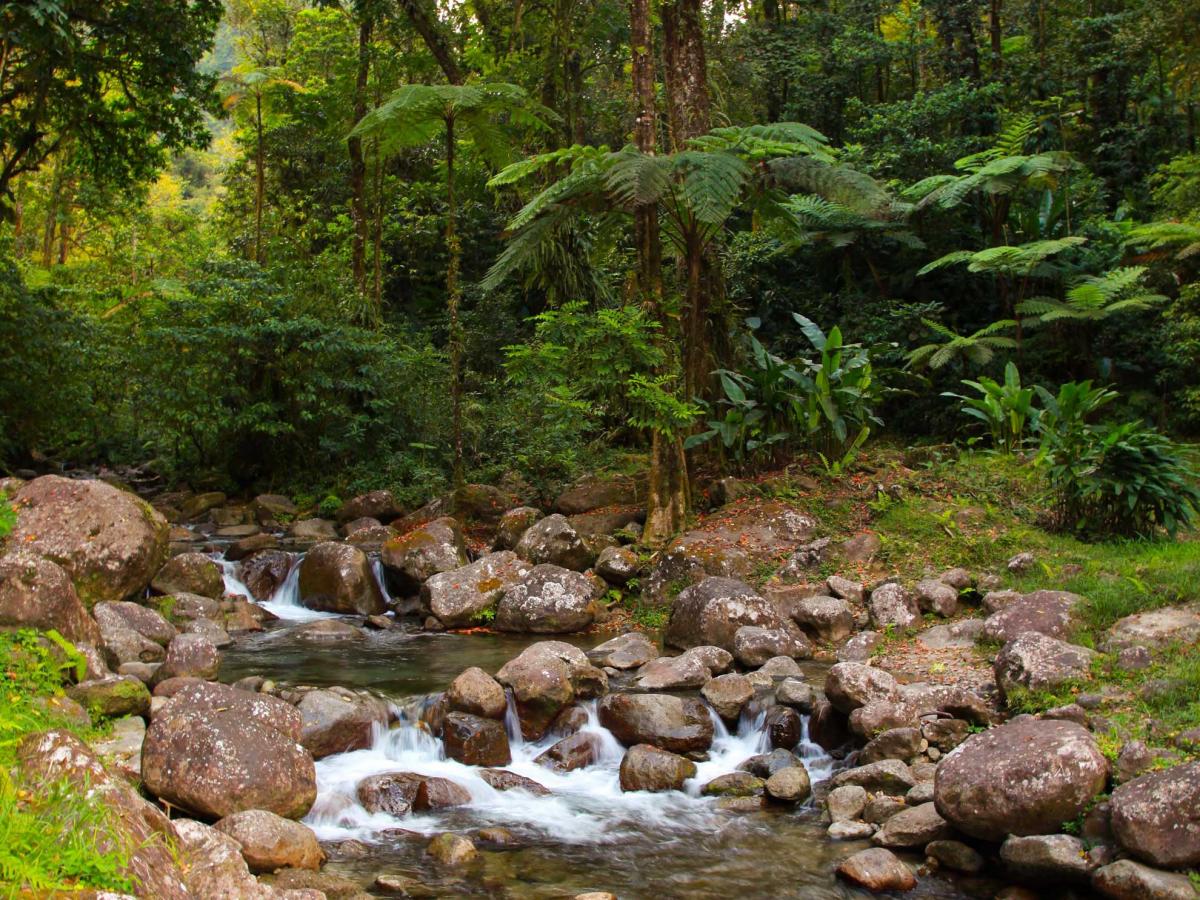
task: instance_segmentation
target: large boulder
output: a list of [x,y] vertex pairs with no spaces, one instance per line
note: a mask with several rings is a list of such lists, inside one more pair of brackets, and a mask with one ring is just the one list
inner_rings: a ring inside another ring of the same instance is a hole
[[756,668],[764,664],[769,660],[781,656],[796,659],[803,659],[812,656],[812,646],[806,637],[796,628],[770,628],[748,625],[740,628],[735,632],[733,644],[733,654],[740,664],[748,668]]
[[466,627],[482,623],[506,591],[521,581],[530,571],[530,565],[510,551],[500,551],[487,555],[468,565],[432,576],[421,587],[422,604],[447,628]]
[[554,650],[546,648],[544,642],[532,646],[504,665],[495,676],[498,681],[512,690],[522,733],[526,740],[538,740],[545,735],[554,719],[560,712],[574,701],[576,693],[569,662]]
[[580,478],[559,495],[554,504],[554,511],[566,515],[576,515],[607,507],[635,505],[644,498],[644,483],[631,476],[619,475],[603,476],[587,475]]
[[337,521],[343,523],[356,519],[370,517],[385,523],[401,515],[401,510],[390,490],[376,490],[355,497],[344,502],[336,512]]
[[105,827],[94,832],[99,853],[112,853],[124,863],[121,871],[138,885],[138,896],[160,900],[186,900],[193,896],[186,888],[177,858],[177,836],[174,825],[158,807],[142,798],[124,779],[112,775],[89,748],[69,732],[56,730],[27,735],[17,747],[17,785],[35,797],[42,797],[55,786],[67,782],[77,797],[87,796],[107,813]]
[[993,667],[997,683],[1003,694],[1008,695],[1017,687],[1033,690],[1051,690],[1073,680],[1086,677],[1096,656],[1094,651],[1034,632],[1030,630],[1009,641],[998,654]]
[[610,694],[602,699],[598,707],[599,720],[623,745],[649,744],[662,749],[680,753],[707,750],[712,744],[714,729],[707,707],[699,700],[663,694]]
[[935,781],[935,801],[939,814],[963,833],[986,840],[1000,840],[1010,834],[1027,835],[1057,832],[1063,822],[1075,819],[1104,788],[1109,774],[1109,764],[1089,732],[1075,723],[1022,717],[970,737],[944,758],[937,767]]
[[688,653],[674,657],[659,657],[644,664],[637,672],[636,689],[644,691],[681,690],[701,687],[712,678],[711,671],[698,656]]
[[342,688],[306,691],[296,706],[301,718],[301,730],[298,740],[316,760],[338,753],[370,747],[376,729],[386,727],[389,717],[387,706],[381,701]]
[[216,599],[222,598],[224,591],[224,585],[222,573],[216,562],[205,554],[197,552],[187,552],[172,557],[155,575],[151,583],[151,589],[160,594],[189,593]]
[[643,596],[652,603],[666,604],[683,587],[697,584],[711,576],[745,581],[751,578],[762,565],[772,563],[810,538],[818,525],[814,519],[785,503],[755,500],[724,508],[708,518],[701,526],[678,537],[659,555],[643,585]]
[[686,589],[674,600],[663,641],[668,645],[683,649],[711,644],[733,653],[735,633],[743,626],[756,626],[775,629],[783,627],[783,622],[775,606],[746,584],[729,578],[710,577]]
[[160,613],[140,604],[127,601],[107,601],[96,604],[93,608],[92,613],[101,632],[107,635],[118,629],[130,629],[145,638],[164,647],[170,644],[179,631]]
[[891,848],[922,848],[932,841],[946,839],[951,835],[951,828],[936,810],[934,803],[926,802],[901,811],[887,819],[873,837],[873,842],[879,846]]
[[298,599],[300,604],[310,609],[346,614],[373,615],[383,613],[386,608],[384,597],[374,575],[369,559],[363,551],[351,545],[333,542],[324,542],[316,545],[306,554],[300,566]]
[[280,550],[266,550],[257,553],[241,561],[238,567],[238,576],[254,598],[259,601],[267,601],[285,582],[295,561],[293,554]]
[[1005,643],[1028,631],[1036,632],[1057,639],[1064,639],[1069,636],[1072,626],[1072,613],[1082,599],[1077,595],[1063,591],[1040,590],[1022,596],[1010,602],[986,619],[982,634],[985,639]]
[[469,561],[465,543],[459,524],[454,518],[444,516],[386,542],[381,550],[381,560],[385,568],[390,586],[394,593],[402,595],[415,595],[424,583],[437,574],[450,572],[466,565]]
[[445,695],[448,709],[493,719],[503,719],[507,709],[507,700],[504,690],[498,682],[480,668],[472,667],[465,670],[456,677],[447,690]]
[[696,775],[697,768],[694,762],[676,754],[648,744],[637,744],[629,749],[622,760],[619,772],[620,785],[623,791],[649,791],[656,792],[682,789],[686,780]]
[[516,507],[505,512],[498,522],[496,535],[492,547],[493,551],[513,550],[517,545],[525,531],[543,517],[542,511],[532,507]]
[[1110,801],[1112,830],[1119,842],[1133,855],[1154,866],[1180,869],[1200,866],[1200,763],[1195,761],[1140,776],[1118,787],[1113,793]]
[[507,589],[498,603],[495,626],[500,631],[543,633],[563,633],[579,631],[588,627],[595,618],[595,602],[602,592],[596,582],[581,574],[556,565],[542,564],[531,569],[519,583]]
[[96,623],[90,618],[66,572],[54,562],[26,551],[19,551],[0,558],[0,626],[25,627],[46,630],[54,629],[69,641],[100,645],[101,635]]
[[746,706],[753,698],[755,693],[753,685],[745,675],[734,673],[728,673],[709,680],[703,686],[701,690],[702,695],[722,719],[728,722],[736,722]]
[[1137,613],[1120,619],[1112,626],[1106,647],[1111,651],[1133,646],[1161,649],[1174,644],[1189,645],[1200,641],[1200,613],[1192,609],[1173,607]]
[[1042,884],[1068,882],[1086,883],[1091,873],[1099,864],[1088,852],[1088,848],[1080,838],[1065,834],[1049,834],[1028,836],[1009,836],[1000,848],[1000,856],[1008,872],[1024,881]]
[[517,500],[514,496],[495,486],[483,484],[464,484],[455,490],[452,497],[453,510],[457,516],[464,520],[494,524],[500,521],[505,512],[514,506]]
[[171,693],[169,699],[160,712],[170,709],[176,712],[191,711],[233,711],[243,718],[259,725],[271,728],[294,740],[301,740],[302,717],[295,707],[280,699],[270,695],[243,690],[215,682],[192,681],[183,684]]
[[848,638],[854,632],[855,626],[854,612],[847,600],[828,596],[815,596],[797,600],[789,606],[788,613],[792,620],[814,640],[836,643]]
[[265,810],[252,809],[234,813],[215,822],[214,829],[234,839],[240,846],[243,857],[252,872],[271,872],[284,867],[318,870],[326,857],[312,830],[303,824],[284,818]]
[[597,666],[625,670],[637,668],[657,658],[659,654],[657,646],[651,639],[641,632],[629,632],[606,641],[587,652],[588,658]]
[[515,548],[516,555],[536,565],[550,564],[581,572],[591,566],[595,559],[595,554],[567,519],[562,514],[553,514],[542,519],[525,530]]
[[876,628],[881,629],[891,626],[900,629],[907,629],[920,621],[920,611],[916,599],[903,586],[893,583],[887,583],[872,590],[868,603],[868,608],[872,622]]
[[826,696],[835,709],[848,715],[856,709],[876,701],[893,701],[900,698],[899,687],[894,677],[879,668],[859,663],[845,662],[832,666],[826,675],[825,690]]
[[169,525],[159,513],[134,495],[100,481],[84,481],[49,475],[30,481],[13,497],[18,519],[9,537],[10,544],[52,560],[63,568],[72,581],[81,602],[89,608],[97,602],[123,599],[141,593],[168,557]]
[[258,524],[277,523],[294,517],[299,512],[296,504],[289,498],[283,495],[275,494],[260,494],[254,498],[251,504],[251,510]]
[[206,709],[168,704],[149,726],[142,749],[142,773],[144,785],[154,795],[178,807],[215,819],[247,809],[263,809],[287,818],[299,818],[309,811],[316,797],[316,775],[312,756],[288,735],[248,717],[235,709]]
[[468,765],[491,767],[503,767],[512,761],[509,742],[503,722],[452,710],[444,717],[442,729],[443,743],[447,757]]
[[102,678],[85,680],[67,689],[67,696],[85,708],[93,719],[119,718],[125,716],[144,716],[150,711],[151,699],[150,692],[144,683],[131,675],[115,675]]
[[356,789],[358,800],[369,813],[383,812],[396,817],[405,815],[410,811],[421,811],[443,809],[466,805],[471,802],[471,795],[469,791],[457,783],[445,778],[408,772],[392,772],[368,777],[359,783]]
[[178,677],[195,677],[203,679],[212,679],[216,677],[220,666],[220,654],[210,639],[201,634],[186,634],[178,634],[169,644],[162,664],[155,673],[156,682]]

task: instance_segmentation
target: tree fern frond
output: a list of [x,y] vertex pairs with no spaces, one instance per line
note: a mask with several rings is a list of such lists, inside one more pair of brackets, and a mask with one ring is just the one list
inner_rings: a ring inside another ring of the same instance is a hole
[[682,190],[684,201],[697,220],[709,225],[721,225],[736,207],[751,173],[749,165],[741,158],[731,153],[719,152],[682,151],[671,156],[673,172],[682,177]]
[[629,207],[657,203],[670,183],[671,166],[669,158],[645,154],[628,147],[613,155],[606,177],[606,187],[609,194],[618,204]]
[[598,195],[603,192],[605,167],[604,160],[589,160],[537,194],[518,212],[508,225],[510,231],[520,230],[555,205],[579,198]]

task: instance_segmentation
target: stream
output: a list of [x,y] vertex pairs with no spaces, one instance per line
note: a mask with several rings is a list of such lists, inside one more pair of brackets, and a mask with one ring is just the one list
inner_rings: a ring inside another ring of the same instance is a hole
[[[750,813],[721,812],[714,798],[700,797],[700,788],[716,776],[734,771],[747,757],[770,750],[762,724],[764,709],[750,705],[733,733],[714,715],[715,743],[684,792],[626,793],[619,788],[618,769],[624,749],[597,720],[594,701],[587,704],[587,731],[596,735],[602,749],[596,764],[565,774],[554,773],[533,761],[559,738],[525,743],[511,711],[507,725],[513,757],[509,770],[539,782],[553,793],[539,797],[520,790],[496,791],[479,777],[475,768],[444,758],[441,741],[416,724],[422,706],[469,665],[493,672],[531,643],[558,636],[369,631],[362,640],[322,644],[292,638],[293,626],[332,614],[309,611],[296,602],[298,563],[270,600],[260,604],[280,618],[263,632],[240,636],[223,654],[220,678],[227,683],[252,674],[287,683],[367,689],[391,701],[400,719],[390,730],[378,729],[371,747],[325,758],[316,764],[319,797],[304,822],[333,847],[326,870],[353,879],[368,889],[382,873],[418,878],[433,897],[568,898],[585,891],[611,891],[624,900],[791,898],[853,898],[874,896],[836,880],[832,873],[838,861],[870,843],[830,841],[812,799],[797,808],[768,808]],[[395,818],[385,813],[370,814],[356,801],[355,786],[366,777],[396,770],[449,778],[470,791],[472,801],[468,806]],[[423,854],[427,836],[448,830],[469,835],[486,826],[506,828],[517,838],[515,846],[480,854],[478,861],[451,875]],[[924,898],[991,897],[995,886],[931,874],[906,896]],[[838,764],[807,738],[807,717],[802,741],[796,748],[816,788]],[[227,593],[250,597],[231,564],[221,558]],[[563,639],[586,650],[612,635],[564,635]],[[805,662],[805,675],[820,683],[824,665]],[[353,840],[354,853],[339,853],[335,843]]]

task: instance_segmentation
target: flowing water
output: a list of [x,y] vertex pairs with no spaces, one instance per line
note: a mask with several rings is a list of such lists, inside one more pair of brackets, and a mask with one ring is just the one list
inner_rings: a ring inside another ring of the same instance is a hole
[[[470,767],[445,758],[441,743],[419,724],[419,713],[429,694],[443,690],[460,671],[473,664],[492,672],[539,637],[486,634],[428,634],[398,630],[367,633],[362,640],[318,644],[293,638],[295,626],[329,615],[303,609],[296,598],[296,567],[265,606],[281,620],[264,632],[244,637],[224,652],[221,677],[228,682],[252,673],[294,684],[340,685],[369,689],[393,702],[400,722],[389,730],[379,729],[370,748],[325,758],[317,763],[318,800],[305,820],[332,851],[328,868],[368,887],[382,873],[418,878],[437,897],[565,898],[590,890],[610,890],[624,900],[795,898],[871,897],[835,880],[831,874],[838,861],[869,843],[831,843],[812,801],[796,809],[769,808],[750,813],[725,813],[699,789],[716,776],[734,771],[748,757],[767,750],[762,708],[747,712],[732,733],[714,714],[715,744],[682,793],[622,793],[617,772],[624,750],[597,718],[594,703],[588,704],[585,731],[596,736],[600,750],[594,765],[565,774],[554,773],[534,761],[555,739],[525,743],[511,715],[508,725],[513,761],[508,769],[550,788],[551,796],[535,796],[521,790],[495,791]],[[367,776],[402,771],[449,778],[471,792],[469,806],[396,818],[384,813],[369,814],[356,800],[355,786]],[[427,836],[444,831],[472,834],[485,827],[504,827],[516,837],[516,847],[482,852],[478,861],[452,875],[423,855]],[[907,897],[958,898],[991,896],[988,886],[930,875]],[[830,776],[836,762],[807,740],[807,723],[797,750],[815,786]],[[228,593],[249,596],[231,564],[224,563]],[[605,638],[579,635],[568,638],[585,649]],[[821,666],[809,669],[819,679]]]

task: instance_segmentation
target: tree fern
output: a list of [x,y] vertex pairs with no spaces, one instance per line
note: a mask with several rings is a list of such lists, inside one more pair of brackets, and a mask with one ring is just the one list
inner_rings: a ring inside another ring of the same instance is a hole
[[918,271],[917,275],[924,275],[949,265],[968,262],[968,271],[975,273],[984,273],[1018,275],[1040,274],[1037,269],[1049,258],[1086,243],[1086,238],[1072,236],[1058,239],[1036,241],[1018,245],[993,247],[978,251],[955,251],[930,263]]
[[915,367],[927,365],[934,369],[941,369],[957,357],[982,367],[993,359],[997,351],[1016,348],[1016,340],[1001,333],[1017,326],[1015,320],[999,320],[969,335],[960,335],[943,324],[927,319],[922,319],[923,323],[941,339],[917,348],[908,355],[909,365]]
[[1144,310],[1166,300],[1165,296],[1145,291],[1142,283],[1145,273],[1144,267],[1127,267],[1114,270],[1101,276],[1086,276],[1069,288],[1065,300],[1047,297],[1030,298],[1018,306],[1019,313],[1036,317],[1037,321],[1045,323],[1063,320],[1102,320],[1117,314]]

